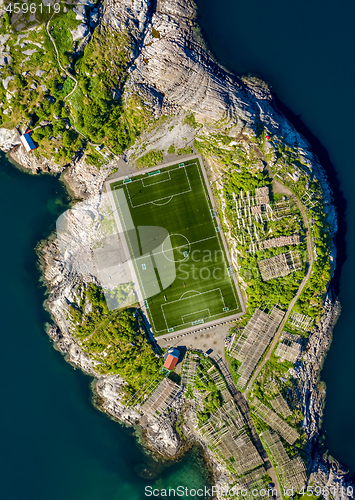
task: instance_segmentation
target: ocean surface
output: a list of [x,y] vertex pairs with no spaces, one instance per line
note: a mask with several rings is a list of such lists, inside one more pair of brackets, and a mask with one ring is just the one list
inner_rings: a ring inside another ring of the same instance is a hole
[[[1,334],[2,410],[0,416],[0,498],[4,500],[138,500],[145,498],[144,488],[149,485],[156,488],[172,488],[183,485],[189,488],[198,488],[210,482],[201,454],[194,448],[182,461],[167,465],[158,463],[145,453],[138,443],[133,429],[128,429],[110,419],[94,408],[90,401],[90,378],[66,363],[62,355],[54,349],[45,332],[45,325],[50,319],[43,307],[45,289],[40,286],[36,255],[34,249],[39,241],[54,229],[56,219],[68,206],[68,199],[59,179],[49,175],[33,176],[16,169],[0,152],[0,195],[2,211],[1,224],[1,270],[2,283],[0,290],[1,318]],[[155,478],[148,481],[141,476],[145,469]]]
[[354,91],[355,73],[354,55],[355,43],[355,3],[349,0],[299,0],[295,2],[276,0],[252,0],[244,2],[233,0],[197,0],[199,24],[210,49],[221,63],[236,74],[251,73],[259,75],[271,84],[281,107],[310,141],[329,175],[339,212],[338,259],[338,270],[334,281],[342,306],[341,316],[334,330],[333,342],[320,377],[327,383],[327,393],[322,431],[325,437],[326,445],[332,455],[344,464],[355,474],[355,338],[354,315],[355,255],[355,175],[354,141],[355,133],[355,95]]
[[[139,500],[144,498],[144,488],[147,484],[160,488],[184,485],[195,489],[209,481],[200,455],[195,449],[182,460],[169,466],[158,464],[143,452],[132,431],[110,420],[90,404],[90,379],[67,364],[60,353],[54,350],[45,333],[45,323],[50,320],[43,307],[45,289],[40,286],[34,246],[53,229],[56,217],[68,207],[68,200],[59,180],[48,175],[31,176],[16,169],[0,154],[0,192],[2,204],[2,246],[1,327],[2,411],[0,417],[0,498],[10,500]],[[322,372],[322,378],[328,384],[323,430],[329,451],[355,473],[355,434],[354,430],[355,404],[355,339],[354,316],[355,250],[355,164],[353,148],[355,132],[355,66],[353,60],[355,36],[355,3],[343,0],[336,2],[313,0],[293,2],[256,0],[241,2],[234,0],[198,0],[200,24],[211,49],[223,64],[238,74],[252,72],[269,81],[285,109],[311,141],[330,175],[340,213],[339,272],[334,285],[341,291],[342,315],[334,330],[334,339]],[[146,467],[157,477],[148,482],[138,474]]]

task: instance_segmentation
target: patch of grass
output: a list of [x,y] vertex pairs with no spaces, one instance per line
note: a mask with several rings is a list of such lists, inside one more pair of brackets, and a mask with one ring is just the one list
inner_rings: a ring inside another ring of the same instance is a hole
[[193,112],[187,115],[186,116],[184,122],[189,125],[195,129],[198,129],[200,126],[196,121],[194,113]]
[[67,13],[54,16],[50,25],[50,31],[51,35],[55,41],[59,54],[61,62],[64,67],[69,67],[73,60],[73,54],[72,54],[74,46],[73,37],[70,31],[78,27],[81,21],[76,20],[76,15],[71,9]]
[[138,158],[137,163],[139,167],[152,167],[157,165],[163,161],[163,152],[160,150],[153,150]]
[[241,363],[237,360],[226,353],[225,356],[229,364],[229,368],[235,385],[237,385],[238,380],[240,376],[237,372],[238,372],[238,369]]
[[193,149],[190,147],[186,147],[188,148],[181,148],[177,149],[176,154],[178,155],[176,156],[187,155],[193,154]]
[[85,156],[85,160],[87,164],[96,166],[99,170],[105,162],[105,159],[100,154],[96,152],[91,152],[93,153],[90,153]]

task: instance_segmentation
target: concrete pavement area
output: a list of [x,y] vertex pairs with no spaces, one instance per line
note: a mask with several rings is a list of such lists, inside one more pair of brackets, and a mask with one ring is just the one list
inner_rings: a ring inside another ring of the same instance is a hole
[[207,328],[197,332],[190,332],[176,338],[176,333],[169,337],[165,336],[161,338],[157,337],[155,338],[160,347],[164,349],[171,347],[185,347],[191,349],[191,348],[203,351],[212,350],[211,356],[220,356],[225,362],[225,338],[229,335],[230,329],[234,326],[234,322]]

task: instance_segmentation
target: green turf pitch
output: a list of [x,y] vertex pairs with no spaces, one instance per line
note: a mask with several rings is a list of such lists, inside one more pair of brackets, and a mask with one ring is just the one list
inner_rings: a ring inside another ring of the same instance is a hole
[[221,237],[198,158],[184,162],[184,166],[175,165],[158,167],[155,175],[144,173],[131,177],[129,182],[123,180],[112,183],[111,187],[132,259],[134,263],[136,273],[154,333],[158,335],[187,328],[199,324],[220,319],[241,312],[241,308],[233,277],[230,272]]

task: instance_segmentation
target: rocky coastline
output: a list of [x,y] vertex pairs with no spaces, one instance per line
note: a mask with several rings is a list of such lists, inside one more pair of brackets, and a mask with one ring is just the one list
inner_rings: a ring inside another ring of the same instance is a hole
[[[108,3],[102,15],[104,20],[117,30],[128,29],[135,41],[136,50],[133,55],[125,90],[126,96],[137,93],[155,118],[193,111],[206,136],[221,128],[215,124],[224,122],[223,129],[236,136],[242,135],[253,137],[256,123],[261,123],[270,135],[280,138],[297,152],[322,185],[325,209],[333,238],[337,230],[336,210],[327,177],[308,143],[276,108],[270,91],[262,82],[248,78],[238,78],[228,73],[214,61],[193,32],[195,7],[189,0],[158,1],[155,12],[151,11],[149,2],[133,0],[130,10],[124,4]],[[68,304],[77,302],[79,284],[95,282],[95,277],[89,274],[83,276],[69,266],[63,266],[57,239],[53,238],[38,247],[41,270],[48,292],[46,304],[54,323],[48,327],[48,334],[55,346],[69,362],[95,378],[93,386],[95,404],[111,417],[127,425],[138,425],[143,429],[142,436],[147,447],[166,459],[174,459],[195,441],[199,440],[212,466],[215,484],[227,485],[227,472],[211,455],[203,442],[194,434],[189,415],[189,409],[184,406],[186,443],[182,442],[176,430],[176,421],[183,408],[184,396],[177,397],[174,404],[176,419],[171,422],[153,417],[142,419],[140,414],[122,402],[122,389],[125,383],[119,375],[99,376],[95,367],[95,363],[80,347],[73,336],[68,318]],[[297,396],[303,407],[304,421],[303,426],[308,438],[307,450],[311,484],[340,488],[354,485],[352,479],[339,463],[327,457],[319,442],[319,437],[325,393],[320,381],[320,371],[331,342],[332,330],[340,311],[340,305],[330,288],[321,320],[311,334],[307,348],[294,373],[297,383]],[[18,130],[0,129],[0,149],[8,152],[13,160],[34,174],[45,172],[60,174],[74,200],[86,200],[101,194],[104,182],[117,165],[113,162],[100,169],[85,163],[85,157],[65,167],[58,167],[54,161],[27,154],[20,145]],[[336,247],[333,243],[332,256],[336,261]]]

